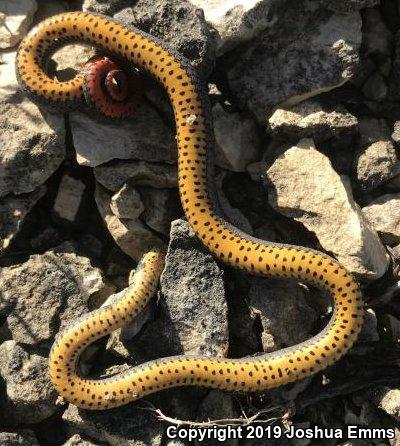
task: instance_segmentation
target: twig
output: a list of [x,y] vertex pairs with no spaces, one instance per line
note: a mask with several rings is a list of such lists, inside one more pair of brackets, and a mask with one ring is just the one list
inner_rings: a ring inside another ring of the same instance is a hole
[[161,410],[149,403],[149,407],[142,409],[150,411],[156,414],[158,419],[179,426],[191,426],[195,427],[239,425],[248,425],[255,422],[259,423],[270,424],[282,419],[282,416],[278,417],[274,417],[267,419],[261,419],[260,416],[281,408],[275,407],[261,410],[251,416],[247,416],[242,410],[243,418],[231,418],[201,421],[183,420],[165,415]]

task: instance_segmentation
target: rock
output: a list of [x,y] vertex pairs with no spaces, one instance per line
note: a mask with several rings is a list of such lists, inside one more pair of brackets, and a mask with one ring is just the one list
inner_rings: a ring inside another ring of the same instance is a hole
[[62,47],[53,55],[49,64],[49,72],[60,81],[65,81],[70,80],[80,72],[81,72],[88,60],[95,55],[94,48],[85,45],[72,43],[63,47]]
[[215,176],[214,180],[216,187],[216,191],[218,198],[219,205],[223,213],[226,217],[229,222],[239,229],[243,231],[248,234],[253,235],[253,229],[249,221],[243,213],[236,207],[232,206],[229,200],[225,194],[222,187],[226,174],[227,173],[223,171]]
[[331,9],[334,11],[345,13],[347,12],[361,10],[359,9],[369,8],[379,4],[381,0],[319,0],[322,5],[329,9]]
[[114,159],[138,159],[146,161],[174,163],[177,159],[176,143],[171,131],[167,128],[156,111],[143,101],[140,105],[134,118],[121,122],[112,122],[104,123],[95,120],[86,114],[75,112],[70,114],[70,123],[74,146],[76,150],[78,164],[94,167]]
[[86,187],[83,182],[66,174],[62,177],[54,204],[53,210],[57,216],[72,223],[75,221],[81,203],[82,197]]
[[113,446],[133,446],[146,445],[157,446],[161,445],[162,435],[164,429],[162,423],[155,418],[152,414],[147,411],[138,409],[133,405],[127,405],[112,411],[81,411],[77,407],[70,404],[62,417],[65,422],[69,425],[72,432],[78,432],[91,438],[98,442]]
[[124,219],[121,221],[117,216],[113,214],[110,207],[111,199],[111,195],[101,186],[97,184],[95,194],[95,200],[100,213],[110,233],[119,247],[129,256],[138,262],[142,256],[152,248],[157,247],[163,248],[163,242],[138,219]]
[[358,124],[360,140],[360,146],[363,148],[372,144],[379,141],[386,141],[390,139],[390,130],[385,120],[367,117],[359,117],[358,120]]
[[3,342],[0,346],[0,375],[5,382],[7,400],[0,402],[2,416],[5,418],[7,424],[26,424],[37,423],[53,415],[58,409],[55,403],[57,397],[57,393],[50,380],[48,373],[48,361],[47,357],[32,353],[31,354],[13,340]]
[[243,0],[225,1],[219,0],[211,2],[204,0],[190,0],[191,3],[198,7],[203,9],[206,20],[218,32],[217,53],[219,56],[239,45],[250,40],[273,23],[274,18],[269,14],[273,1],[267,0],[255,0],[250,2]]
[[317,102],[313,101],[308,101],[299,104],[288,110],[278,108],[268,120],[269,125],[274,135],[283,139],[287,138],[297,140],[307,137],[312,137],[317,142],[322,142],[334,138],[341,138],[355,133],[357,129],[357,118],[340,106],[333,109],[327,109]]
[[15,63],[16,51],[10,51],[6,52],[2,52],[0,62],[0,102],[6,102],[13,99],[13,98],[17,93],[19,88],[18,83],[16,78],[15,67]]
[[394,53],[392,61],[392,68],[389,80],[389,87],[388,96],[391,101],[396,101],[400,100],[400,40],[400,31],[397,31],[394,41]]
[[302,285],[290,280],[283,280],[271,278],[265,279],[266,278],[253,277],[251,281],[249,292],[249,304],[253,312],[257,315],[261,322],[263,332],[261,336],[263,348],[266,352],[274,351],[297,344],[307,339],[317,319],[317,315],[315,311],[307,302],[308,293],[306,288]]
[[400,192],[400,175],[398,175],[384,183],[385,191],[390,192]]
[[176,165],[160,164],[152,163],[141,161],[130,161],[118,161],[110,165],[100,165],[94,168],[94,174],[96,179],[99,183],[110,191],[117,192],[128,180],[133,184],[137,186],[150,186],[156,188],[173,188],[178,186],[177,169]]
[[350,12],[346,14],[339,14],[317,6],[313,0],[304,0],[293,3],[289,0],[274,3],[274,23],[249,44],[232,56],[227,72],[229,84],[241,107],[248,107],[262,124],[277,103],[282,107],[293,105],[311,97],[342,85],[353,75],[358,62],[357,52],[361,42],[361,20],[359,12]]
[[384,243],[390,246],[394,246],[400,242],[400,193],[396,194],[386,194],[372,201],[366,206],[362,208],[362,210],[371,227],[372,227],[377,231]]
[[102,0],[85,0],[82,10],[98,12],[109,15],[114,15],[115,19],[119,20],[126,25],[132,25],[168,43],[174,49],[189,59],[196,68],[204,72],[206,76],[210,74],[214,65],[216,43],[214,34],[206,22],[203,11],[186,1],[180,0],[140,0],[132,5],[131,1],[119,1],[104,5]]
[[[223,274],[215,259],[200,244],[188,223],[182,220],[172,222],[169,246],[166,258],[166,264],[160,280],[163,310],[169,321],[168,333],[164,337],[172,339],[173,351],[187,354],[196,355],[226,356],[228,348],[228,326]],[[158,331],[157,338],[163,338],[162,334]]]
[[38,9],[35,14],[34,21],[36,23],[38,23],[45,19],[54,15],[62,13],[68,10],[68,3],[63,0],[40,0],[38,5]]
[[79,434],[75,434],[66,442],[61,446],[101,446],[97,443],[93,443],[92,441],[84,440]]
[[257,182],[262,181],[262,179],[265,175],[267,168],[267,163],[264,161],[260,161],[258,162],[252,163],[247,166],[247,171],[253,181]]
[[377,406],[380,409],[385,412],[392,417],[397,421],[400,421],[400,389],[392,389],[382,386],[380,386],[375,389],[373,397],[373,401]]
[[382,19],[379,9],[369,8],[364,11],[363,18],[363,54],[368,57],[371,56],[390,57],[392,53],[392,44],[393,36]]
[[[212,425],[212,420],[230,420],[239,418],[239,414],[235,408],[234,400],[232,395],[218,390],[211,390],[203,400],[198,408],[197,421],[210,422]],[[235,446],[239,444],[238,438],[227,438],[223,443],[229,446]],[[194,444],[199,445],[211,445],[215,444],[215,440],[210,439],[206,439],[202,441],[195,441]]]
[[400,172],[400,162],[392,142],[388,141],[377,141],[369,146],[365,149],[357,153],[354,162],[357,180],[361,188],[365,191],[370,191],[380,186],[390,179],[396,177]]
[[385,333],[393,344],[398,344],[400,341],[400,320],[392,315],[390,314],[384,314],[381,318],[382,325],[384,328]]
[[32,345],[50,342],[58,331],[88,311],[88,301],[91,295],[101,290],[104,285],[100,270],[92,266],[88,258],[77,255],[72,244],[63,244],[57,248],[40,255],[32,255],[25,263],[1,268],[0,273],[0,310],[7,318],[7,323],[14,341]]
[[0,444],[3,446],[39,446],[37,439],[33,431],[28,430],[24,430],[19,432],[0,432]]
[[379,342],[380,338],[378,330],[378,321],[375,313],[372,309],[368,308],[365,313],[365,317],[362,329],[358,337],[357,342],[352,348],[350,352],[351,355],[355,355],[362,356],[368,353],[373,352],[375,348],[374,343]]
[[26,216],[35,205],[40,198],[42,198],[46,191],[46,186],[41,186],[35,191],[29,194],[18,196],[10,195],[0,201],[0,253],[8,247],[18,232]]
[[394,129],[392,134],[392,138],[395,143],[400,144],[400,121],[396,121],[394,124]]
[[22,93],[18,93],[10,87],[9,95],[5,97],[0,97],[0,162],[2,166],[0,173],[0,198],[10,193],[19,194],[32,192],[45,182],[59,166],[65,157],[65,132],[63,115],[41,113],[36,105],[23,97]]
[[216,160],[217,164],[224,168],[234,171],[244,171],[249,163],[253,162],[259,159],[261,140],[258,128],[255,122],[241,113],[229,113],[224,110],[221,104],[217,103],[212,109],[213,121],[216,144]]
[[31,239],[30,244],[32,249],[36,252],[43,252],[58,245],[62,243],[62,238],[60,234],[57,229],[51,226],[48,226],[42,230],[39,234]]
[[386,82],[383,76],[379,72],[375,72],[368,78],[363,87],[362,90],[365,97],[374,101],[381,101],[385,99],[387,95],[388,89]]
[[35,0],[20,0],[16,2],[13,0],[3,0],[0,4],[0,18],[1,22],[0,27],[0,50],[16,46],[27,32],[33,20],[33,18],[37,8],[37,4]]
[[144,206],[139,193],[131,184],[132,183],[127,183],[116,193],[112,196],[111,200],[110,207],[115,216],[121,218],[136,219],[142,214],[144,210]]
[[367,80],[374,72],[378,70],[376,63],[374,62],[372,58],[361,58],[361,59],[357,67],[354,76],[347,82],[351,85],[355,87],[360,90]]
[[183,212],[180,205],[179,192],[174,189],[158,189],[150,187],[140,187],[139,191],[143,201],[145,209],[143,215],[143,219],[148,226],[155,231],[168,237],[170,231],[171,221],[179,217]]
[[279,157],[267,171],[267,176],[273,187],[269,189],[269,201],[272,207],[281,213],[302,223],[311,231],[315,233],[323,249],[331,253],[352,273],[360,277],[372,279],[382,277],[388,266],[388,258],[384,248],[374,230],[370,228],[358,205],[354,202],[349,184],[345,177],[341,177],[334,171],[328,158],[316,150],[312,140],[303,140]]

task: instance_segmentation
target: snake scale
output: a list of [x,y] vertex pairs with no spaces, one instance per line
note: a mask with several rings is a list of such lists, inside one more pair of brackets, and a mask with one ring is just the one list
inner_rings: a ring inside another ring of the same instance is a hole
[[362,326],[364,311],[360,288],[353,278],[336,260],[325,254],[311,249],[256,239],[240,231],[225,220],[218,204],[212,178],[213,130],[210,115],[210,107],[204,86],[190,62],[163,42],[133,27],[126,27],[105,16],[81,12],[68,12],[47,19],[31,30],[21,43],[16,58],[17,76],[22,90],[36,103],[67,111],[80,104],[84,93],[84,77],[82,73],[64,83],[53,79],[47,74],[46,65],[52,51],[72,41],[89,44],[153,77],[163,85],[170,99],[175,115],[177,136],[179,188],[182,205],[187,219],[199,239],[215,257],[232,266],[256,275],[289,278],[305,282],[328,292],[334,301],[333,315],[326,327],[318,334],[302,343],[276,352],[236,359],[181,355],[150,361],[114,377],[95,380],[80,376],[77,366],[80,354],[88,345],[130,321],[144,308],[156,290],[159,277],[164,266],[164,252],[150,249],[140,262],[132,283],[123,297],[110,305],[96,310],[83,317],[58,334],[49,357],[50,376],[55,387],[64,398],[82,408],[102,410],[122,405],[163,389],[179,386],[200,386],[243,392],[262,391],[304,378],[322,370],[336,361],[352,347]]

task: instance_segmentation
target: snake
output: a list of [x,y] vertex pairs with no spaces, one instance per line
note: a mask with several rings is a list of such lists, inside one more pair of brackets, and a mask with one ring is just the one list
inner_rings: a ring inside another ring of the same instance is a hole
[[[38,104],[62,111],[81,105],[88,87],[83,71],[68,81],[60,81],[50,76],[47,67],[48,59],[56,49],[70,42],[77,42],[93,46],[112,60],[119,61],[145,75],[152,77],[164,87],[174,111],[178,152],[178,182],[180,198],[186,219],[200,241],[220,262],[253,275],[288,278],[308,284],[328,293],[333,301],[331,318],[322,331],[301,343],[276,351],[241,358],[213,357],[197,355],[180,355],[151,360],[114,376],[92,379],[79,372],[79,359],[82,353],[91,343],[128,323],[140,313],[155,293],[165,264],[165,251],[150,247],[138,264],[132,282],[120,298],[83,316],[61,331],[56,337],[49,355],[49,369],[51,381],[62,398],[81,408],[97,410],[105,410],[123,405],[164,389],[181,386],[199,386],[235,392],[261,392],[314,375],[340,359],[353,345],[362,327],[365,312],[360,286],[348,271],[332,256],[311,248],[267,241],[250,236],[229,223],[218,201],[213,178],[214,140],[211,111],[206,84],[191,62],[163,41],[140,30],[99,14],[77,11],[63,13],[47,19],[35,26],[21,41],[16,58],[17,77],[22,91]],[[117,83],[123,84],[115,66],[105,67],[114,72],[108,85],[101,87],[104,94]],[[118,105],[118,94],[108,94],[110,101]],[[118,108],[111,108],[109,114],[118,116]]]

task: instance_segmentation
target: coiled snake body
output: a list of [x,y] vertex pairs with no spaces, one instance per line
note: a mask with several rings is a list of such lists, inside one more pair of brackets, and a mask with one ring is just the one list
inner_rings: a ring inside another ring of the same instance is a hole
[[360,289],[355,281],[337,261],[327,255],[310,249],[260,240],[243,233],[225,221],[219,209],[212,182],[212,163],[213,137],[208,100],[202,84],[189,62],[156,38],[134,28],[126,27],[104,16],[79,12],[71,12],[49,18],[33,29],[22,41],[17,56],[17,73],[21,88],[36,102],[66,109],[80,103],[83,93],[83,77],[80,73],[71,81],[61,82],[51,79],[46,72],[46,62],[55,47],[74,41],[91,44],[155,77],[165,88],[171,101],[175,114],[179,155],[179,190],[186,218],[203,244],[221,261],[252,274],[290,278],[306,282],[330,293],[335,304],[332,318],[323,331],[303,343],[276,352],[240,359],[184,356],[176,356],[148,362],[115,377],[98,380],[86,379],[78,374],[77,365],[80,354],[89,344],[126,323],[139,313],[155,292],[159,276],[164,266],[164,253],[152,249],[143,258],[136,272],[132,285],[119,301],[90,313],[74,323],[58,335],[51,351],[49,361],[51,379],[60,394],[79,407],[100,410],[119,406],[165,388],[187,385],[196,385],[242,392],[261,391],[304,378],[325,368],[337,360],[351,348],[361,328],[364,312]]

